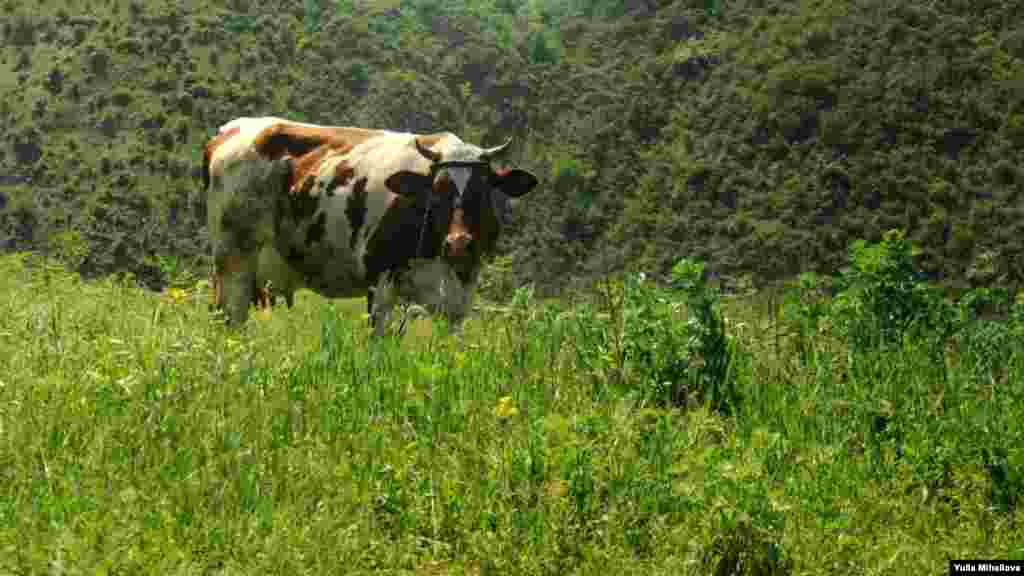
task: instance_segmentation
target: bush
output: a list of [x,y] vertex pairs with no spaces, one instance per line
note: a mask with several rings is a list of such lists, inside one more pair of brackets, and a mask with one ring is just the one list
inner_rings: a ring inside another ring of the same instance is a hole
[[800,364],[805,367],[815,365],[816,349],[814,343],[819,334],[822,322],[828,316],[828,306],[821,292],[822,279],[812,272],[799,274],[797,286],[788,290],[783,297],[782,322],[793,337]]
[[559,41],[553,33],[543,30],[534,30],[529,33],[527,40],[527,57],[529,61],[534,64],[553,64],[559,62],[560,50]]
[[683,290],[689,316],[687,327],[688,338],[687,342],[691,365],[697,368],[690,374],[696,389],[713,408],[727,415],[739,408],[739,395],[736,386],[735,375],[731,368],[734,352],[734,344],[725,332],[725,325],[718,308],[718,294],[707,286],[704,274],[705,264],[684,258],[672,268],[672,280]]
[[912,247],[901,231],[893,230],[884,234],[881,242],[871,245],[860,239],[851,245],[849,255],[849,266],[843,269],[837,281],[839,291],[830,308],[829,314],[840,335],[846,338],[851,348],[861,350],[901,343],[905,335],[928,338],[937,342],[942,341],[952,332],[951,312],[937,291],[926,284],[920,274],[914,270],[912,262]]
[[255,30],[256,24],[256,17],[249,14],[228,14],[223,17],[223,25],[225,29],[234,34],[251,32]]
[[315,32],[320,28],[321,18],[323,11],[323,7],[320,0],[304,0],[303,5],[303,26],[307,34]]
[[[621,280],[605,280],[597,307],[585,304],[577,307],[573,335],[576,346],[577,361],[583,371],[605,384],[616,384],[635,389],[639,394],[639,400],[661,405],[687,406],[694,401],[702,401],[723,414],[732,414],[740,405],[732,367],[734,344],[725,332],[724,323],[718,311],[718,297],[704,281],[704,264],[683,258],[672,270],[673,289],[661,288],[641,274],[628,274]],[[678,316],[685,310],[687,320],[681,323]]]
[[1010,322],[1001,320],[985,318],[984,314],[992,312],[1001,313],[1008,299],[1008,291],[1001,288],[979,288],[968,292],[961,297],[957,304],[954,323],[961,356],[961,362],[975,380],[984,384],[1000,382],[1013,353],[1015,341],[1020,335],[1016,328],[1020,325],[1013,314],[1017,307],[1011,310]]
[[348,81],[355,86],[365,86],[369,81],[369,68],[364,62],[354,62],[349,65],[347,71]]

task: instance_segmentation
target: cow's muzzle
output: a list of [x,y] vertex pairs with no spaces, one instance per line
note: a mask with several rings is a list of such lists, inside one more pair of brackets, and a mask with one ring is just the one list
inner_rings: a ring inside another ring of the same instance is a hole
[[462,232],[449,234],[446,239],[445,244],[448,256],[453,257],[460,257],[465,254],[473,238],[468,233]]

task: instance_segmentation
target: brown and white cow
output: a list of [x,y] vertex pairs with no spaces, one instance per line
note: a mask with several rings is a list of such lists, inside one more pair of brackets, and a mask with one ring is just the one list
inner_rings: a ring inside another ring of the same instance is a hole
[[[467,143],[449,132],[425,135],[349,127],[312,125],[273,117],[236,119],[224,125],[205,147],[203,175],[207,198],[208,229],[213,249],[215,305],[226,310],[229,323],[245,322],[250,304],[270,303],[274,294],[283,294],[291,307],[294,290],[304,286],[328,297],[351,297],[366,294],[371,320],[379,335],[398,296],[423,305],[435,313],[444,313],[457,329],[468,312],[483,259],[496,245],[508,199],[529,193],[538,184],[535,175],[520,169],[494,169],[490,163],[508,148],[510,142],[488,149]],[[264,289],[269,282],[273,294]]]

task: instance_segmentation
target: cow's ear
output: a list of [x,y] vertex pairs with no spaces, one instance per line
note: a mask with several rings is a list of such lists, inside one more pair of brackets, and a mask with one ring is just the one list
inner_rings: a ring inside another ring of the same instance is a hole
[[415,199],[419,195],[430,191],[432,182],[431,177],[409,171],[400,171],[388,177],[385,183],[388,188],[397,195]]
[[495,171],[492,177],[492,184],[509,197],[517,198],[525,195],[535,188],[538,183],[538,179],[530,172],[520,169],[502,169]]

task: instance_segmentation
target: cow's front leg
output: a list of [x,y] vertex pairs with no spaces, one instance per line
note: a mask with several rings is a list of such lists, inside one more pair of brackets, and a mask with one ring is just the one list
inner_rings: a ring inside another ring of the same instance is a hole
[[370,287],[367,293],[367,309],[368,321],[371,329],[375,327],[374,308],[374,295],[376,288],[374,285],[374,287]]
[[461,337],[463,330],[463,324],[471,308],[474,285],[465,285],[450,271],[441,283],[440,290],[442,295],[443,307],[450,333]]
[[247,320],[248,310],[255,297],[257,259],[256,253],[240,255],[228,255],[218,260],[216,264],[219,278],[221,299],[229,325],[242,325]]
[[376,285],[373,290],[372,297],[368,297],[370,320],[374,336],[379,337],[384,335],[389,317],[398,297],[397,288],[390,272],[381,274]]

